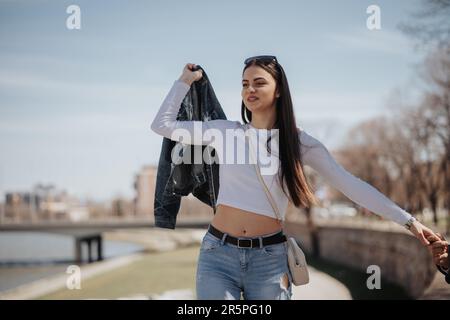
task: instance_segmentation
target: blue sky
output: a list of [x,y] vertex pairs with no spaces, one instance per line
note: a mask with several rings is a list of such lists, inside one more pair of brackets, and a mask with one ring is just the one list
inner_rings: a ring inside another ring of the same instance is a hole
[[[208,75],[229,120],[240,120],[240,83],[244,58],[259,54],[275,54],[285,70],[290,84],[298,124],[329,147],[339,146],[349,127],[365,119],[390,112],[385,107],[387,98],[398,88],[412,95],[417,77],[415,67],[421,60],[421,55],[414,50],[411,41],[397,29],[399,23],[409,21],[417,6],[417,0],[377,1],[346,0],[342,1],[126,1],[42,1],[0,0],[0,192],[29,190],[35,183],[52,183],[76,196],[105,200],[117,195],[133,197],[133,178],[143,165],[157,164],[162,138],[150,130],[150,124],[165,96],[187,62],[200,64]],[[374,3],[381,8],[381,30],[368,30],[366,26],[366,8]],[[66,29],[66,7],[76,3],[81,9],[81,30]]]

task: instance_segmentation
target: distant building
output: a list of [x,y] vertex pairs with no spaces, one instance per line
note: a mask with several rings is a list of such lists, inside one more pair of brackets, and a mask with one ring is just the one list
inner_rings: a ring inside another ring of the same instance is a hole
[[141,170],[136,174],[135,178],[134,187],[136,194],[134,200],[135,212],[136,216],[153,216],[154,202],[155,189],[156,181],[157,167],[148,165],[147,166],[143,166]]
[[4,214],[3,221],[24,222],[33,222],[45,220],[62,220],[77,221],[84,220],[89,218],[89,213],[86,208],[80,206],[77,199],[68,195],[66,191],[57,189],[54,185],[48,184],[49,185],[37,184],[31,192],[7,192],[5,196]]
[[[136,217],[148,217],[152,219],[154,218],[154,205],[155,191],[157,172],[157,166],[147,165],[149,166],[143,166],[140,172],[135,177],[134,187],[136,192],[134,202]],[[199,200],[190,193],[189,195],[181,197],[180,208],[178,212],[177,219],[202,218],[211,218],[214,216],[212,207],[209,206]]]
[[110,207],[111,205],[111,216],[114,218],[132,218],[136,215],[135,213],[134,202],[119,196],[120,197],[115,197],[111,202]]
[[73,222],[77,222],[81,221],[88,220],[90,216],[90,213],[88,208],[83,206],[74,206],[69,209],[67,213],[69,220]]
[[34,197],[30,192],[8,192],[5,194],[4,217],[3,217],[5,221],[35,221],[38,219],[36,209],[35,211],[36,204],[39,200]]

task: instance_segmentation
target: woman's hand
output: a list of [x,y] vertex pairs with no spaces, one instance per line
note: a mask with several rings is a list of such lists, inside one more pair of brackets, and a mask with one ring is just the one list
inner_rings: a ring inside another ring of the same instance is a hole
[[424,246],[426,246],[430,245],[430,243],[427,239],[430,237],[437,237],[435,233],[430,229],[420,223],[419,221],[415,220],[412,224],[410,230],[414,235],[415,237],[419,239]]
[[192,70],[196,65],[191,63],[187,63],[184,68],[182,74],[179,79],[179,80],[183,81],[189,85],[190,86],[193,82],[198,80],[202,78],[202,70],[200,69],[196,71],[192,71]]

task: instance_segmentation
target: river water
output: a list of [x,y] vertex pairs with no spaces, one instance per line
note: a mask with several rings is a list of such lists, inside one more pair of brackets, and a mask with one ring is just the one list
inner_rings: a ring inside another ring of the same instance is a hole
[[[73,264],[74,256],[74,239],[70,236],[40,232],[0,232],[0,291],[4,291],[35,280],[48,276],[66,272],[67,266]],[[103,240],[103,255],[104,259],[125,255],[141,251],[143,247],[137,244],[127,242]],[[87,259],[87,251],[85,246],[83,256],[85,262]],[[93,257],[96,258],[96,250],[94,245],[93,252]]]

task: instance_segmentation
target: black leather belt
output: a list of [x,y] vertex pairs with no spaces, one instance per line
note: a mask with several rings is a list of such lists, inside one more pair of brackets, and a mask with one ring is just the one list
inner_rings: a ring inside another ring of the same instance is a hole
[[[228,235],[225,238],[225,242],[236,245],[240,248],[260,248],[260,238],[238,238]],[[276,234],[266,237],[262,237],[262,244],[263,246],[280,243],[286,241],[286,237],[283,233],[283,231],[281,231]],[[208,232],[220,239],[224,238],[223,237],[224,233],[219,230],[215,228],[210,224],[208,230]]]

